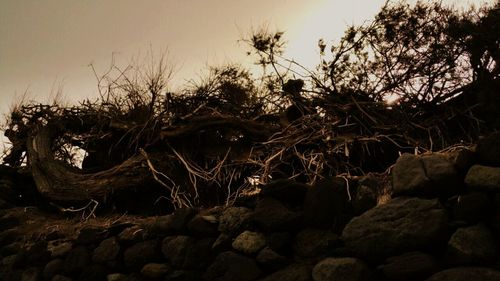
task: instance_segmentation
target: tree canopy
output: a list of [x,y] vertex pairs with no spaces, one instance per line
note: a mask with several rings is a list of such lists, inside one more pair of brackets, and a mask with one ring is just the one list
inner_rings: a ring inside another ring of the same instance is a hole
[[[26,158],[40,193],[49,200],[62,204],[75,204],[95,200],[103,202],[123,190],[158,191],[157,196],[167,198],[174,207],[230,204],[245,194],[254,192],[259,184],[282,178],[292,178],[300,182],[313,183],[322,178],[334,175],[350,176],[383,171],[391,165],[401,152],[442,150],[452,145],[474,142],[481,134],[500,129],[499,65],[500,3],[460,11],[437,2],[422,2],[412,5],[402,2],[388,2],[372,21],[362,25],[348,27],[343,37],[336,44],[318,40],[321,59],[316,70],[306,69],[296,62],[283,57],[285,45],[283,33],[258,30],[244,40],[250,47],[249,53],[263,69],[262,76],[258,78],[238,64],[210,68],[205,79],[191,83],[178,93],[167,92],[170,73],[163,57],[140,72],[116,67],[98,78],[100,97],[97,101],[86,100],[75,106],[20,104],[12,111],[5,133],[14,146],[3,158],[5,164],[16,167]],[[75,161],[78,149],[85,151],[82,167],[76,167]]]

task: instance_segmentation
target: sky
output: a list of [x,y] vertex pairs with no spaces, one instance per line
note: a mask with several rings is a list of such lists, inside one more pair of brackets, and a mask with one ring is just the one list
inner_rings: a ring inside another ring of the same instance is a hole
[[[117,66],[125,67],[134,58],[139,58],[151,50],[156,54],[165,53],[174,69],[174,75],[170,85],[172,90],[201,75],[206,66],[237,62],[250,65],[252,61],[245,54],[248,48],[238,40],[249,34],[253,29],[266,24],[269,28],[285,31],[285,38],[288,42],[286,56],[308,66],[314,66],[318,60],[317,40],[322,37],[328,42],[339,38],[348,25],[361,23],[372,18],[384,3],[384,0],[157,0],[81,0],[77,1],[63,0],[0,0],[0,114],[6,114],[10,106],[27,93],[29,99],[36,99],[42,102],[49,102],[60,89],[66,101],[72,102],[97,96],[97,81],[89,64],[93,64],[98,74],[104,73],[114,57]],[[446,0],[458,4],[481,3],[483,0]]]

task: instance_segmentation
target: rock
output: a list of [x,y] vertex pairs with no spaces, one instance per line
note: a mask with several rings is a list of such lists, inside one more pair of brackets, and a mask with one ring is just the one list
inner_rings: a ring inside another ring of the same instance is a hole
[[165,280],[168,281],[201,281],[201,273],[192,271],[179,270],[175,270],[167,276]]
[[477,165],[473,165],[469,170],[465,178],[465,184],[472,189],[484,191],[500,192],[500,167],[492,167]]
[[143,227],[136,225],[137,226],[132,226],[125,229],[119,233],[118,238],[119,242],[126,244],[131,244],[143,241],[150,238],[147,232]]
[[0,218],[0,232],[9,229],[13,228],[19,225],[20,223],[20,222],[19,218],[16,217],[11,215],[7,215]]
[[270,233],[266,238],[268,247],[274,251],[280,254],[284,255],[288,255],[291,253],[293,241],[294,241],[294,238],[290,233],[286,232],[277,232],[273,233]]
[[52,258],[56,258],[58,257],[63,258],[70,252],[73,247],[73,243],[69,241],[63,240],[53,240],[48,243],[47,248],[50,253]]
[[162,277],[167,275],[171,270],[171,269],[168,265],[164,264],[154,263],[149,263],[145,265],[144,265],[142,269],[141,270],[141,274],[147,278],[155,279],[159,279]]
[[21,263],[32,265],[43,265],[50,260],[51,255],[49,251],[47,249],[47,242],[43,241],[39,241],[32,245],[26,250],[20,252],[20,256],[18,262]]
[[415,191],[424,190],[429,190],[431,185],[431,181],[427,175],[421,158],[415,155],[405,153],[400,156],[397,160],[392,170],[392,174],[393,190],[395,195],[405,194],[410,193],[415,193]]
[[453,268],[442,271],[435,274],[430,277],[425,281],[470,281],[474,280],[489,281],[496,281],[500,280],[500,271],[489,268],[479,267],[456,267],[458,268]]
[[8,256],[20,252],[22,249],[23,244],[20,242],[15,242],[5,246],[0,249],[0,256]]
[[71,274],[79,272],[85,268],[89,264],[90,260],[90,251],[84,246],[78,246],[73,249],[69,251],[64,261],[64,272],[67,273]]
[[236,238],[233,242],[232,245],[233,248],[243,253],[251,255],[256,253],[263,248],[266,244],[266,239],[264,235],[260,233],[256,232],[249,231],[245,231],[238,236]]
[[154,262],[158,261],[161,257],[161,254],[158,248],[158,244],[159,244],[157,240],[147,240],[133,245],[127,249],[124,253],[124,263],[128,268],[139,269],[147,263]]
[[54,259],[45,265],[42,275],[45,280],[50,280],[57,274],[62,272],[63,271],[64,261],[61,259]]
[[247,224],[251,214],[251,210],[247,208],[243,207],[229,207],[223,211],[219,219],[219,223],[218,230],[221,232],[226,233],[232,235],[236,234],[242,231]]
[[443,155],[447,160],[453,164],[459,173],[465,175],[465,174],[470,167],[476,162],[476,154],[471,150],[467,148],[460,148],[449,151],[443,154]]
[[259,279],[259,281],[283,281],[287,280],[294,281],[312,281],[311,274],[311,270],[312,270],[310,266],[297,264],[293,264],[283,269],[278,271],[277,271],[270,275],[262,279]]
[[229,250],[231,249],[232,239],[230,235],[223,233],[221,233],[211,247],[213,251],[218,253]]
[[370,187],[362,184],[358,186],[356,194],[353,199],[352,203],[354,211],[354,213],[358,215],[361,214],[377,205],[377,195],[375,191]]
[[303,205],[309,186],[289,179],[279,179],[262,186],[259,196],[262,198],[270,197],[275,199],[287,206],[294,207]]
[[106,278],[107,281],[127,281],[127,275],[120,273],[111,273],[113,274],[108,274]]
[[176,210],[173,214],[158,217],[154,223],[150,226],[151,232],[161,234],[168,235],[184,233],[187,231],[187,225],[190,220],[197,214],[197,210],[193,208],[181,208]]
[[267,247],[260,251],[256,258],[256,260],[262,268],[266,269],[267,270],[274,271],[279,269],[285,266],[289,263],[289,260],[285,257],[281,255],[280,255],[271,249]]
[[187,228],[189,232],[195,235],[200,237],[215,236],[218,234],[216,220],[214,224],[214,222],[210,222],[205,216],[198,214],[197,213],[187,224]]
[[500,132],[495,132],[486,137],[479,140],[477,144],[476,151],[478,158],[480,164],[491,166],[500,167]]
[[498,254],[497,243],[494,236],[488,228],[481,224],[464,228],[460,228],[453,234],[448,243],[448,251],[447,253],[452,263],[465,264],[486,264],[494,262]]
[[328,230],[318,229],[313,229],[309,228],[301,231],[296,235],[294,244],[293,248],[295,253],[298,257],[305,258],[319,258],[323,257],[332,251],[334,248],[339,246],[341,242],[340,237],[336,234]]
[[53,277],[51,281],[73,281],[73,279],[69,277],[62,275],[57,275]]
[[23,271],[22,275],[21,276],[21,281],[37,281],[41,280],[41,269],[37,267],[32,267]]
[[304,216],[305,224],[311,227],[318,228],[331,228],[345,210],[348,199],[347,188],[345,180],[341,178],[329,178],[331,179],[324,180],[308,189],[304,205]]
[[468,224],[475,224],[489,217],[490,212],[493,210],[493,205],[491,200],[485,193],[479,192],[474,192],[467,194],[459,196],[456,204],[453,208],[453,216],[455,221],[459,221],[464,222]]
[[173,237],[166,237],[162,242],[162,247],[161,249],[164,256],[167,260],[169,260],[173,267],[181,269],[186,267],[185,264],[186,260],[186,256],[189,250],[194,247],[195,239],[191,237],[187,236],[175,236]]
[[271,198],[266,198],[259,200],[253,214],[252,213],[251,220],[259,226],[261,230],[269,232],[295,230],[301,228],[302,217],[300,213],[290,211],[289,209],[285,207],[282,203],[275,199]]
[[19,238],[22,237],[22,233],[21,235],[17,230],[13,229],[8,229],[10,230],[2,231],[0,233],[0,246],[4,246],[10,244],[14,242]]
[[99,265],[95,264],[89,266],[82,270],[82,272],[77,280],[82,281],[105,281],[107,280],[108,270],[103,265]]
[[252,259],[236,253],[228,251],[229,252],[224,252],[218,255],[213,263],[209,266],[204,275],[202,279],[209,280],[232,281],[251,281],[257,279],[261,275],[261,271],[254,260]]
[[408,154],[403,154],[397,160],[392,171],[393,191],[396,196],[406,195],[430,197],[445,197],[456,193],[459,186],[459,180],[457,172],[453,164],[447,160],[442,156],[438,154],[434,154],[419,156]]
[[96,228],[88,227],[90,228],[85,228],[81,229],[79,234],[76,240],[76,244],[81,244],[86,245],[99,243],[103,240],[108,237],[108,232],[106,229]]
[[433,256],[420,252],[410,252],[402,255],[389,258],[386,263],[378,267],[378,268],[388,280],[397,281],[423,280],[433,274],[439,268],[439,264]]
[[387,204],[378,206],[353,219],[345,228],[342,234],[342,238],[346,245],[359,256],[369,260],[382,260],[388,257],[433,246],[443,241],[447,235],[447,213],[442,207],[437,199],[427,200],[429,199],[409,198],[400,197],[391,200]]
[[312,273],[313,280],[316,281],[344,280],[361,281],[369,280],[371,275],[370,271],[366,264],[360,260],[355,258],[326,258],[314,266]]
[[113,237],[103,240],[99,245],[93,252],[92,261],[96,263],[100,263],[104,264],[110,262],[116,261],[121,249],[116,237],[113,236]]

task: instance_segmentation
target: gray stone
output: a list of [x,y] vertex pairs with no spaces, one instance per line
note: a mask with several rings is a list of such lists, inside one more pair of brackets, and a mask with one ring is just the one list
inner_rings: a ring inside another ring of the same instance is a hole
[[64,272],[67,273],[73,274],[74,273],[80,272],[82,270],[89,264],[90,260],[90,253],[88,249],[84,246],[77,246],[77,247],[71,250],[67,255],[64,261]]
[[430,277],[425,281],[470,281],[474,280],[481,281],[496,281],[500,280],[500,271],[489,268],[481,267],[456,267],[458,268],[453,268],[442,271],[435,274]]
[[498,252],[497,244],[494,236],[488,228],[481,224],[464,228],[460,228],[453,234],[448,243],[448,254],[451,262],[461,264],[471,264],[491,263],[496,259]]
[[139,269],[147,263],[154,262],[158,260],[161,256],[158,245],[159,244],[157,240],[147,240],[133,245],[126,250],[125,251],[123,256],[125,265],[130,268],[135,269]]
[[149,263],[145,265],[144,265],[142,269],[141,270],[141,274],[146,277],[149,278],[154,279],[158,279],[162,277],[167,275],[171,270],[171,269],[168,265],[164,264],[156,263]]
[[64,261],[61,259],[55,259],[46,264],[43,270],[43,278],[46,280],[51,280],[56,274],[61,273],[64,265]]
[[418,156],[410,154],[403,154],[397,160],[392,171],[392,178],[394,195],[410,195],[432,197],[448,196],[454,193],[458,187],[459,181],[457,172],[453,164],[441,155],[437,154]]
[[106,278],[107,281],[123,281],[127,280],[127,275],[120,273],[112,273],[107,275]]
[[115,236],[102,241],[96,249],[94,250],[92,258],[93,262],[98,263],[104,263],[111,262],[116,260],[120,252],[120,246]]
[[370,279],[371,273],[369,269],[366,264],[362,261],[358,259],[354,258],[326,258],[314,266],[312,273],[313,281],[347,280],[354,281],[364,281]]
[[448,217],[447,213],[437,199],[430,200],[426,199],[398,197],[385,204],[376,207],[351,220],[344,229],[342,234],[342,238],[346,245],[359,256],[371,260],[382,260],[388,257],[433,246],[443,241],[447,235],[447,221]]
[[248,222],[248,220],[251,214],[251,210],[247,208],[243,207],[229,207],[223,211],[219,219],[219,223],[218,230],[221,232],[229,234],[236,234],[240,232]]
[[185,268],[186,256],[189,250],[194,247],[195,239],[191,237],[187,236],[173,236],[171,237],[166,237],[162,242],[162,247],[161,249],[164,256],[167,260],[169,260],[172,265],[177,268]]
[[137,226],[132,226],[125,229],[119,233],[118,238],[119,241],[126,244],[130,244],[139,242],[143,241],[148,238],[148,236],[147,232],[143,227],[139,226],[135,225]]
[[478,159],[481,164],[500,167],[500,132],[495,132],[484,138],[481,138],[478,142],[476,150],[479,159]]
[[298,264],[293,264],[285,268],[275,272],[262,279],[259,279],[259,281],[283,281],[287,280],[294,281],[312,281],[311,273],[312,269],[311,266]]
[[21,276],[21,281],[40,281],[42,276],[41,275],[41,269],[37,267],[33,267],[25,270],[23,272]]
[[268,270],[274,271],[279,269],[285,266],[289,263],[289,260],[285,257],[277,253],[268,247],[266,247],[260,251],[256,258],[256,261],[264,268]]
[[414,190],[426,190],[430,189],[431,182],[425,171],[424,165],[419,156],[411,154],[402,154],[397,160],[392,170],[392,174],[393,190],[395,195],[411,193],[416,191]]
[[197,213],[187,224],[187,228],[189,232],[197,236],[201,237],[212,236],[216,236],[218,233],[217,228],[217,224],[216,220],[215,223],[206,218],[212,218],[210,217],[205,216],[198,214]]
[[326,255],[333,249],[339,245],[341,241],[339,236],[331,231],[327,230],[319,229],[306,228],[298,233],[295,238],[293,249],[295,254],[299,257],[304,258],[324,257]]
[[465,184],[472,189],[483,190],[487,191],[500,192],[500,167],[492,167],[477,165],[473,165],[469,170],[466,176],[465,180]]
[[266,239],[264,235],[260,233],[256,232],[249,231],[245,231],[236,237],[232,244],[232,246],[234,249],[246,254],[254,254],[263,248],[266,244]]
[[399,281],[422,280],[428,277],[435,272],[439,267],[437,260],[431,255],[420,252],[410,252],[402,255],[389,258],[386,263],[378,267],[378,268],[388,280],[395,281]]
[[299,229],[302,225],[302,217],[300,213],[294,212],[290,210],[277,200],[272,198],[266,198],[259,200],[253,214],[252,213],[251,220],[259,226],[262,231],[272,232],[275,231],[286,231]]
[[73,281],[73,279],[69,277],[62,275],[57,275],[53,277],[51,281]]
[[304,205],[304,216],[305,224],[311,227],[318,228],[331,228],[338,219],[340,215],[344,212],[348,200],[347,187],[345,180],[341,178],[329,178],[331,179],[326,179],[313,186],[308,190]]
[[252,259],[236,253],[228,251],[229,252],[224,252],[218,255],[215,260],[208,268],[205,273],[203,277],[206,280],[235,281],[251,281],[257,279],[262,273],[254,260]]

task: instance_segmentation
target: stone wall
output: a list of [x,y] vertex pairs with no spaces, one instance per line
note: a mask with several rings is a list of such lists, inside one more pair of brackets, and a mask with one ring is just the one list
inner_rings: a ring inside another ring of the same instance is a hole
[[445,152],[417,156],[408,154],[402,155],[393,166],[389,175],[369,175],[357,179],[331,178],[310,186],[283,180],[264,186],[259,197],[242,201],[231,207],[219,207],[208,210],[180,209],[169,215],[138,222],[114,224],[106,228],[83,228],[75,239],[54,236],[24,249],[13,250],[12,241],[6,233],[17,224],[5,216],[0,221],[1,271],[1,280],[220,280],[248,281],[255,280],[277,281],[376,280],[500,280],[499,244],[500,240],[500,134],[494,134],[479,143],[474,151],[458,147]]

